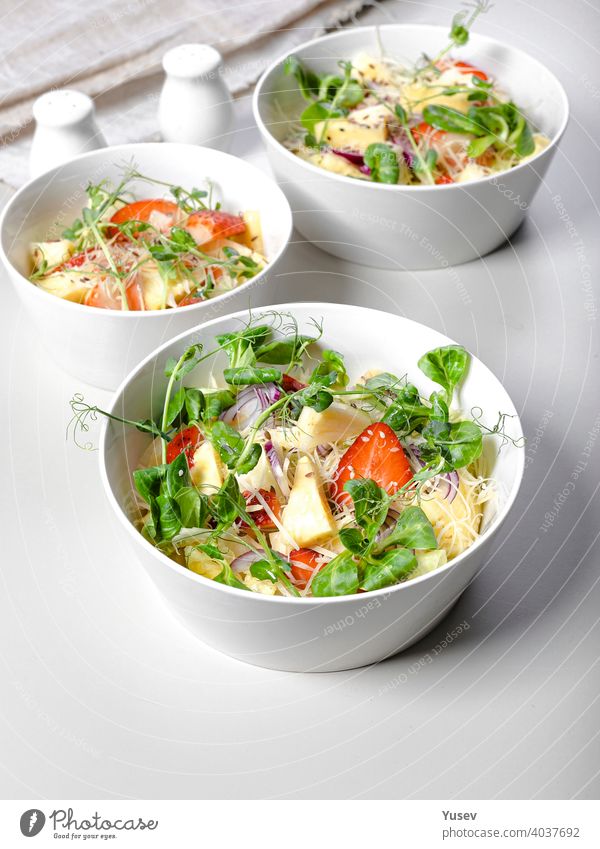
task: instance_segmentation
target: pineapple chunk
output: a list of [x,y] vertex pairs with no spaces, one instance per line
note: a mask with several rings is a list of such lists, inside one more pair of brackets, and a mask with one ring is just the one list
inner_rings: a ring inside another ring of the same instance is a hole
[[284,509],[282,516],[282,523],[285,529],[300,547],[308,547],[325,541],[337,533],[337,527],[328,504],[324,495],[316,466],[306,454],[299,458],[296,470],[294,484],[291,491],[288,503]]
[[330,152],[319,153],[303,153],[299,150],[298,155],[299,156],[312,164],[334,173],[359,179],[369,179],[366,175],[361,172],[359,168],[340,156]]
[[306,452],[310,452],[318,445],[342,440],[346,441],[355,438],[372,422],[369,416],[362,411],[341,402],[334,401],[326,411],[318,412],[308,407],[304,407],[296,424],[285,428],[273,428],[269,431],[271,440],[276,449],[281,453],[297,448]]
[[214,579],[222,570],[222,565],[215,561],[202,551],[191,547],[186,547],[186,553],[187,567],[192,571],[207,578]]
[[[241,244],[230,239],[221,239],[219,240],[214,240],[214,244],[219,248],[229,247],[237,251],[240,255],[248,257],[259,264],[264,264],[266,261],[264,256],[255,249],[255,246],[251,247]],[[207,246],[203,246],[203,250],[207,252],[212,252],[208,250]]]
[[222,486],[224,479],[222,462],[214,448],[210,442],[204,441],[196,450],[193,456],[193,461],[190,470],[190,477],[193,485],[207,494],[211,495]]
[[164,309],[166,299],[170,299],[170,295],[172,295],[176,303],[183,298],[186,293],[184,282],[180,279],[176,279],[165,283],[160,274],[157,264],[153,260],[143,264],[140,268],[140,278],[145,308],[148,310],[159,310]]
[[292,542],[288,536],[279,531],[274,533],[270,534],[269,539],[270,545],[273,550],[287,557],[296,547]]
[[276,584],[268,580],[261,580],[254,577],[248,572],[245,576],[243,582],[250,589],[255,592],[266,595],[275,595],[276,591]]
[[375,59],[367,53],[360,53],[353,59],[353,77],[361,80],[376,82],[382,84],[393,82],[393,77],[390,68],[383,63]]
[[164,308],[165,304],[165,296],[166,292],[164,283],[155,262],[149,261],[141,266],[139,272],[144,304],[147,310],[159,310]]
[[447,557],[445,549],[435,549],[433,550],[421,550],[415,552],[417,563],[417,567],[408,577],[409,580],[420,576],[426,574],[439,568],[447,563]]
[[350,440],[358,436],[371,422],[370,417],[362,411],[341,402],[335,401],[325,411],[319,412],[309,407],[303,407],[297,425],[299,433],[298,438],[298,447],[303,451],[311,451],[319,444]]
[[287,427],[269,428],[269,435],[273,445],[281,457],[286,452],[298,447],[300,432],[297,425]]
[[472,544],[473,539],[468,529],[473,527],[473,508],[475,512],[475,531],[481,518],[481,504],[471,508],[464,485],[460,480],[458,491],[452,503],[438,495],[422,498],[419,505],[423,510],[432,525],[437,538],[439,547],[445,550],[449,560],[456,557]]
[[[372,143],[382,143],[386,141],[388,136],[387,124],[383,122],[375,126],[371,126],[355,122],[349,119],[330,119],[323,138],[331,147],[340,149],[357,151],[363,153]],[[320,122],[315,125],[315,137],[320,140],[324,127],[324,122]]]
[[279,496],[280,490],[272,471],[271,465],[265,452],[263,449],[259,460],[255,467],[249,472],[245,474],[236,476],[241,490],[249,489],[258,490],[262,489],[267,490],[274,489]]
[[387,122],[391,114],[390,110],[383,104],[377,104],[370,106],[354,110],[349,116],[349,120],[354,123],[374,128],[379,127]]
[[[69,271],[58,272],[39,279],[35,281],[38,286],[51,294],[64,299],[78,303],[83,302],[89,290],[89,286],[83,280],[84,276],[81,272]],[[87,279],[89,282],[90,278],[88,275]]]
[[31,253],[35,269],[39,269],[45,260],[47,268],[52,268],[68,260],[74,252],[74,245],[68,240],[58,240],[46,242],[35,242],[31,244]]
[[243,213],[243,219],[246,225],[246,231],[241,238],[246,246],[252,250],[262,255],[265,253],[260,216],[258,210],[250,210]]
[[403,94],[403,105],[409,110],[413,109],[418,112],[422,112],[423,108],[428,105],[439,105],[451,108],[466,113],[472,104],[468,100],[469,90],[449,95],[441,94],[444,90],[453,86],[460,86],[472,89],[470,82],[470,75],[461,73],[458,69],[449,68],[440,75],[434,86],[424,86],[417,82],[405,86]]
[[459,175],[456,182],[462,183],[467,182],[485,177],[486,173],[485,169],[476,163],[470,162],[465,167]]

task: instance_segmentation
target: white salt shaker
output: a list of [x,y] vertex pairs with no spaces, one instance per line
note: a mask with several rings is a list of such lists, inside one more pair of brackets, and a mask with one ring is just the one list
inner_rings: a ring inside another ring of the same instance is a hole
[[210,45],[190,43],[173,48],[163,56],[163,66],[166,76],[160,97],[158,115],[160,130],[164,141],[194,144],[225,150],[229,149],[232,135],[233,119],[233,101],[222,76],[222,58],[219,52]]
[[106,142],[95,121],[95,109],[92,99],[83,93],[73,90],[64,89],[47,92],[36,100],[33,106],[33,113],[36,123],[30,155],[30,175],[34,177],[41,173],[61,164],[79,154],[100,148],[106,147]]

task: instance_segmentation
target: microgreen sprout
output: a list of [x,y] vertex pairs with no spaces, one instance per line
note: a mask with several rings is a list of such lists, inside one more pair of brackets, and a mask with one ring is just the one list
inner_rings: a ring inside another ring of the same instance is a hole
[[77,440],[78,432],[84,434],[88,433],[90,429],[89,421],[96,422],[99,415],[117,422],[134,427],[143,432],[166,439],[169,437],[150,419],[137,421],[124,418],[108,412],[95,405],[88,405],[81,393],[76,393],[69,403],[73,416],[67,425],[66,436],[72,431],[75,444],[85,450],[96,450],[95,446],[89,441],[82,443]]
[[425,60],[425,64],[417,65],[414,76],[415,80],[429,71],[438,71],[438,65],[444,57],[455,47],[464,46],[469,40],[471,28],[479,16],[488,12],[494,5],[488,0],[474,0],[465,4],[463,9],[454,15],[447,45],[431,60]]
[[500,437],[499,449],[509,444],[519,448],[524,447],[526,443],[526,437],[524,436],[515,439],[506,433],[507,420],[517,417],[516,415],[499,412],[497,422],[491,428],[484,424],[482,420],[484,413],[481,407],[472,407],[471,412],[473,420],[481,429],[485,435]]

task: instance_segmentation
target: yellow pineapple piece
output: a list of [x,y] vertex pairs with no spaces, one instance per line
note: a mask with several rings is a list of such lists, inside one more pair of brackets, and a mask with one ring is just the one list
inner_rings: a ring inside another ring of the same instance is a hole
[[299,546],[306,547],[321,543],[335,535],[337,531],[337,526],[325,497],[317,468],[309,456],[304,455],[299,458],[296,470],[294,482],[288,502],[282,513],[282,525]]

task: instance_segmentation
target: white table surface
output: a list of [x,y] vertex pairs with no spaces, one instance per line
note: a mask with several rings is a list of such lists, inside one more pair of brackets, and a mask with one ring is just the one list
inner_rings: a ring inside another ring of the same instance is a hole
[[[380,665],[337,674],[285,674],[246,666],[204,647],[173,620],[130,550],[123,550],[97,474],[97,455],[80,451],[65,436],[69,399],[78,389],[102,403],[108,395],[85,387],[58,370],[41,350],[10,289],[5,288],[0,331],[5,459],[0,511],[3,545],[0,597],[0,653],[3,684],[0,714],[0,796],[8,798],[367,798],[595,798],[598,793],[598,661],[600,592],[598,586],[598,504],[600,411],[597,313],[599,128],[598,9],[583,0],[538,2],[498,2],[477,28],[529,50],[561,77],[574,112],[566,137],[523,227],[508,244],[482,260],[456,268],[412,274],[351,267],[296,238],[278,275],[260,292],[264,301],[321,300],[363,304],[400,313],[437,328],[470,348],[504,381],[522,416],[529,439],[527,473],[512,517],[499,535],[492,557],[446,620],[420,644]],[[390,2],[370,19],[439,22],[452,6]],[[267,168],[245,99],[238,104],[236,152]],[[438,649],[446,634],[465,620],[470,626],[446,648]],[[595,290],[584,290],[587,273]]]

